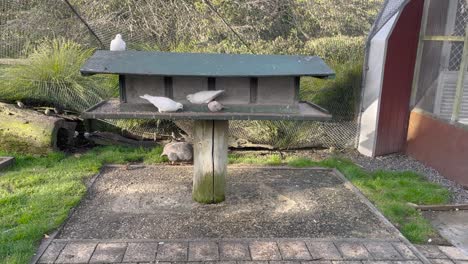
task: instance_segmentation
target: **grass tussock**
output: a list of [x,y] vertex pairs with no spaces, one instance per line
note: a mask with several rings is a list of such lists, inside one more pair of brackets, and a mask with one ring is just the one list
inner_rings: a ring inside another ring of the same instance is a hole
[[81,76],[80,69],[85,62],[93,53],[93,49],[85,48],[78,44],[72,41],[63,39],[45,40],[29,55],[24,64],[20,64],[9,67],[3,68],[1,72],[2,83],[0,85],[0,99],[4,101],[11,101],[20,100],[44,105],[48,105],[77,111],[81,111],[102,100],[110,97],[116,95],[118,82],[116,76]]

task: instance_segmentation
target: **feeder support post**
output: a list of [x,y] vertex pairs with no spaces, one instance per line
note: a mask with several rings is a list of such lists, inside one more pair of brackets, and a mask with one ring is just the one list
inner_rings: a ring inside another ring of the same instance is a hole
[[225,200],[225,179],[227,172],[227,166],[228,158],[227,154],[228,146],[229,121],[201,120],[196,120],[194,123],[194,129],[193,133],[194,141],[194,167],[193,186],[192,197],[196,202],[208,204],[221,202]]

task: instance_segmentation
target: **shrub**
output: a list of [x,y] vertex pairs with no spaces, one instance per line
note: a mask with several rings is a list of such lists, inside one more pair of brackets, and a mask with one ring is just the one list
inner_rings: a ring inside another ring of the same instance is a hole
[[53,40],[46,40],[33,51],[24,64],[14,66],[5,69],[2,78],[7,81],[2,82],[0,89],[0,99],[7,101],[22,100],[45,104],[72,110],[81,111],[95,104],[101,100],[117,94],[117,78],[109,76],[99,76],[85,77],[80,74],[80,68],[93,51],[92,49],[87,49],[74,42],[63,39],[55,39]]
[[337,37],[327,37],[310,40],[305,43],[303,50],[305,54],[316,55],[324,58],[327,62],[336,64],[343,63],[351,61],[362,61],[364,54],[365,38],[361,37],[335,36]]

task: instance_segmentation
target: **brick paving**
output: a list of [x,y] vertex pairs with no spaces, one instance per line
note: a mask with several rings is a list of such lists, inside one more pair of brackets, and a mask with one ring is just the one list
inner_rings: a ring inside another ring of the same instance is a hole
[[[425,262],[416,256],[414,249],[403,242],[396,240],[385,241],[381,240],[355,239],[330,240],[318,239],[286,239],[256,240],[246,239],[225,241],[219,240],[173,241],[134,240],[122,241],[72,240],[54,239],[43,252],[36,263],[124,263],[128,264],[145,263],[184,263],[193,264],[204,263],[237,264],[367,264],[375,263],[380,264],[392,263],[397,264],[413,264]],[[438,264],[468,264],[468,257],[455,247],[422,245],[415,248],[424,254],[430,262]]]

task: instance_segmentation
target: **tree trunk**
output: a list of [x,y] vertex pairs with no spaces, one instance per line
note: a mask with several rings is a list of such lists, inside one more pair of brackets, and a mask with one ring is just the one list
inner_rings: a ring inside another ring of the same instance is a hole
[[227,155],[229,126],[229,121],[217,121],[209,120],[207,121],[195,121],[194,126],[194,166],[193,191],[192,195],[194,200],[201,203],[218,203],[224,201],[225,197],[225,177],[227,173],[227,163],[228,159]]
[[67,144],[73,141],[73,135],[76,125],[74,122],[67,122],[60,118],[44,115],[32,110],[19,108],[14,105],[0,103],[0,150],[7,152],[25,153],[32,154],[46,154],[58,148],[57,143],[60,135],[60,141]]

